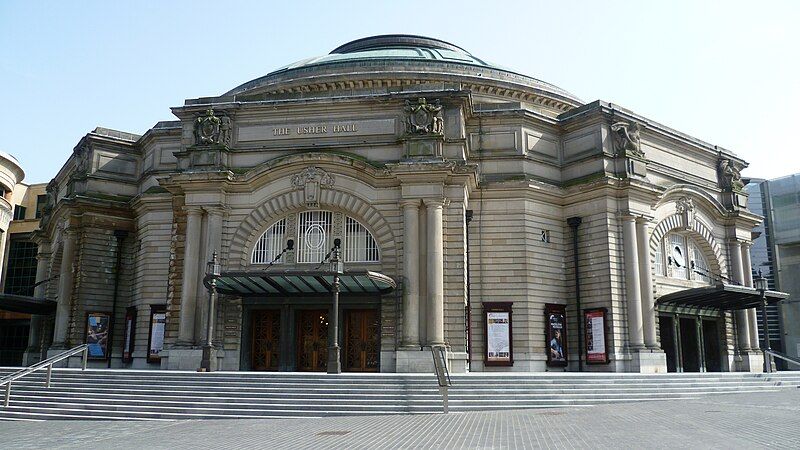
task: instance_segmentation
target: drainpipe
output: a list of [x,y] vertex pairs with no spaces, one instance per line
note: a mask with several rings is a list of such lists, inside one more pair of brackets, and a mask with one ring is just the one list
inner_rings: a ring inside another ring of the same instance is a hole
[[110,324],[108,332],[108,353],[107,368],[111,368],[112,355],[114,346],[113,333],[115,326],[115,320],[117,308],[119,284],[122,256],[122,244],[128,232],[124,230],[114,230],[114,236],[117,242],[116,255],[116,260],[114,286]]
[[582,221],[581,217],[571,217],[566,220],[572,230],[573,238],[573,252],[575,283],[575,292],[577,315],[578,361],[579,372],[583,372],[583,363],[582,359],[583,347],[583,336],[581,303],[580,290],[579,262],[578,243],[578,228]]
[[471,364],[471,340],[472,336],[471,321],[471,298],[470,275],[470,265],[469,224],[471,223],[473,216],[473,210],[465,210],[465,217],[466,261],[466,315],[467,349],[467,367],[469,371]]

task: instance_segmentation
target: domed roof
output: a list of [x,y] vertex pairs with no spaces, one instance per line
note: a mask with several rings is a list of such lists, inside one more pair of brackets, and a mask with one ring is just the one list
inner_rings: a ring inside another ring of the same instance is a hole
[[[303,78],[319,79],[321,74],[330,75],[338,74],[358,75],[352,70],[354,67],[362,72],[407,72],[420,74],[439,73],[477,77],[484,79],[498,79],[549,93],[574,106],[582,103],[577,97],[558,87],[490,63],[453,44],[438,39],[414,35],[390,34],[369,37],[351,41],[336,48],[326,55],[304,59],[275,70],[262,77],[242,84],[223,95],[227,96],[248,93],[289,81],[295,82]],[[347,68],[351,70],[336,70]]]

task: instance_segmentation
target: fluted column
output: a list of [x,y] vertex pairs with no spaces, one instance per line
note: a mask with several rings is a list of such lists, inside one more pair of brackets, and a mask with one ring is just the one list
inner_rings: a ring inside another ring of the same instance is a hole
[[404,219],[404,248],[403,265],[404,287],[403,312],[403,347],[418,347],[420,343],[419,335],[419,216],[420,200],[414,199],[401,201]]
[[[744,272],[742,266],[742,260],[741,245],[738,240],[732,240],[729,244],[729,253],[731,272],[730,277],[733,281],[745,285]],[[749,320],[748,314],[746,310],[736,310],[736,322],[739,350],[746,350],[750,349],[750,343]]]
[[179,327],[178,344],[185,346],[193,345],[195,341],[195,317],[197,305],[197,295],[198,272],[201,242],[201,231],[202,209],[198,207],[186,207],[187,213],[186,233],[184,247],[183,272],[181,292],[181,306],[179,320]]
[[71,311],[70,305],[73,292],[74,268],[76,246],[77,232],[73,229],[66,229],[62,235],[62,254],[59,279],[57,304],[55,322],[54,326],[53,349],[63,349],[67,347],[68,330]]
[[639,263],[636,227],[636,219],[632,216],[622,216],[623,228],[623,244],[625,275],[625,280],[628,314],[628,324],[630,347],[634,349],[642,348],[644,344],[642,320],[642,308],[640,272]]
[[[751,243],[747,242],[741,244],[741,256],[743,264],[744,286],[753,287],[752,266],[750,251]],[[760,344],[756,308],[752,308],[747,310],[749,331],[750,345],[750,349],[760,349]]]
[[641,294],[643,337],[644,345],[649,348],[658,348],[656,336],[656,311],[654,302],[652,278],[652,273],[649,250],[649,239],[650,235],[648,227],[648,220],[644,218],[637,218],[636,223],[640,286]]
[[443,265],[443,218],[442,214],[443,204],[442,200],[425,200],[427,215],[427,261],[428,277],[427,281],[428,293],[427,336],[429,345],[439,345],[444,344],[444,294]]

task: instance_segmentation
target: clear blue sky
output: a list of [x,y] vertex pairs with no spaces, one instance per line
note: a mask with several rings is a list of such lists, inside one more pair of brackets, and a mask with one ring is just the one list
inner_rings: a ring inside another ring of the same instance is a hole
[[675,1],[551,1],[547,2],[443,1],[354,2],[118,1],[20,1],[0,0],[0,121],[3,129],[0,149],[17,156],[27,173],[26,182],[46,182],[55,175],[81,137],[98,125],[141,134],[158,121],[174,119],[168,107],[181,105],[184,99],[218,94],[288,63],[327,52],[347,41],[375,34],[406,33],[436,37],[459,45],[477,56],[559,86],[587,101],[598,99],[614,102],[646,117],[737,153],[751,163],[744,175],[772,178],[800,171],[800,1],[733,2]]

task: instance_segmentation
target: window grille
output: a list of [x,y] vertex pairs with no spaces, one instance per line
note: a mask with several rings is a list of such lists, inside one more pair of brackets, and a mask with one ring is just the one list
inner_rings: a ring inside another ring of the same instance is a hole
[[692,277],[693,279],[707,283],[710,283],[710,279],[707,275],[709,272],[708,264],[703,254],[701,249],[693,242],[690,243],[691,251],[691,256],[694,267],[699,272],[693,272]]
[[371,234],[363,225],[356,220],[350,217],[346,217],[344,240],[344,261],[349,262],[379,262],[378,248],[376,242]]
[[654,258],[654,263],[653,267],[656,275],[664,275],[664,266],[663,261],[662,242],[659,242],[655,249]]
[[330,248],[329,240],[332,229],[333,213],[329,211],[304,211],[299,214],[298,219],[298,238],[297,263],[318,263],[323,260]]
[[687,266],[689,258],[687,254],[685,240],[683,236],[675,234],[671,234],[669,237],[669,255],[671,260],[672,270],[672,277],[686,279],[688,278]]
[[[286,225],[286,220],[285,218],[278,221],[268,228],[264,234],[257,241],[252,254],[252,264],[268,264],[281,252],[285,243]],[[282,260],[277,260],[276,264],[282,263]]]

